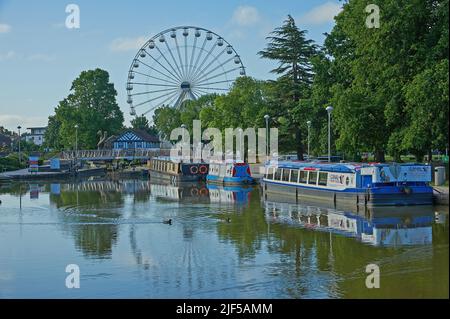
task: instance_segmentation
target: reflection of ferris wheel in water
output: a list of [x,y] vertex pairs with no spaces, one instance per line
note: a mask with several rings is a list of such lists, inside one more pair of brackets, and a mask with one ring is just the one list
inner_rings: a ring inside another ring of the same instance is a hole
[[204,94],[217,93],[228,91],[233,81],[240,75],[245,75],[245,69],[239,56],[231,45],[220,36],[213,32],[202,28],[186,26],[169,29],[159,33],[146,42],[137,53],[131,65],[128,73],[127,90],[128,97],[127,101],[131,109],[130,114],[134,116],[138,112],[144,115],[163,105],[178,107],[186,100],[195,100]]

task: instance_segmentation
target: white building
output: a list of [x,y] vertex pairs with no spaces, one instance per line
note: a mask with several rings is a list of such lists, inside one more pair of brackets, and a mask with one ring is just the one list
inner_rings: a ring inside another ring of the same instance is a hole
[[42,145],[44,141],[44,135],[47,128],[48,127],[31,127],[26,129],[30,131],[25,137],[25,139],[27,142],[31,142],[35,144],[36,145]]

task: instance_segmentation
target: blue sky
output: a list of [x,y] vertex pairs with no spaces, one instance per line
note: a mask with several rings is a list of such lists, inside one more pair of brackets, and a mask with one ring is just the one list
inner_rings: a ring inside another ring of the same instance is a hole
[[[324,38],[323,33],[331,30],[334,24],[333,17],[340,10],[341,2],[334,0],[222,1],[111,1],[92,1],[76,0],[70,1],[44,0],[36,1],[0,0],[0,125],[12,129],[20,125],[24,127],[46,125],[48,116],[52,114],[59,101],[68,95],[71,83],[81,71],[99,67],[108,71],[118,93],[117,101],[124,113],[127,125],[130,119],[125,90],[128,69],[134,56],[143,42],[162,30],[181,25],[199,26],[216,32],[233,45],[247,68],[247,74],[259,79],[274,78],[269,72],[274,63],[261,59],[255,54],[266,46],[265,38],[271,30],[281,24],[288,14],[292,14],[300,28],[308,30],[308,36],[321,45]],[[72,2],[80,7],[80,29],[66,29],[65,22],[67,15],[64,8]]]

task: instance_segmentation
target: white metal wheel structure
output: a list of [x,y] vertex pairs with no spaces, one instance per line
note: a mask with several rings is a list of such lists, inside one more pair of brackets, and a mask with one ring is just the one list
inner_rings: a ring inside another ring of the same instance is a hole
[[127,90],[127,102],[130,106],[130,113],[133,117],[138,113],[145,115],[164,105],[179,107],[185,100],[196,100],[202,95],[212,93],[225,93],[237,77],[245,75],[245,68],[240,57],[230,43],[217,34],[204,28],[189,26],[182,26],[165,30],[154,36],[141,47],[134,58],[128,71]]

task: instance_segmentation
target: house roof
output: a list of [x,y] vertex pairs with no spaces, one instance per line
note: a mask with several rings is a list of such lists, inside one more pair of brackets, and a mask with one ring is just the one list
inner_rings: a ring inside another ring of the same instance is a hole
[[133,135],[145,142],[149,142],[158,143],[160,142],[158,137],[150,134],[143,130],[133,129],[126,129],[121,133],[116,136],[113,136],[109,138],[105,142],[111,143],[121,139],[122,138],[131,133]]

